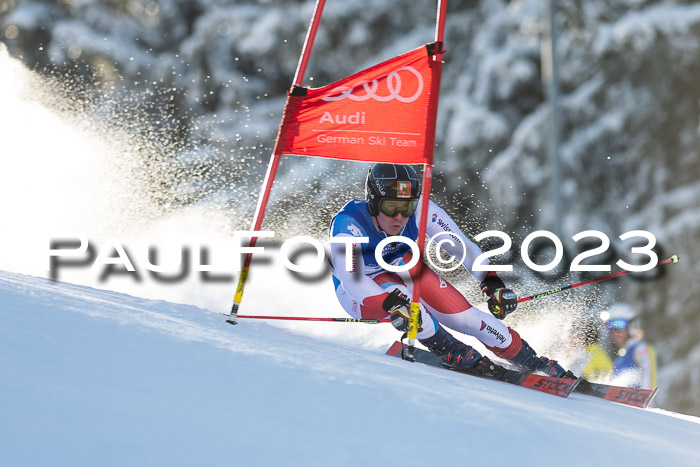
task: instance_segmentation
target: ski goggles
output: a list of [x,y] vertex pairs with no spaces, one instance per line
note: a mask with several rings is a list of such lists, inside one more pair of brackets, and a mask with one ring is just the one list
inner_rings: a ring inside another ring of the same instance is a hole
[[418,204],[418,199],[413,199],[407,200],[389,199],[385,198],[380,201],[379,206],[379,210],[386,215],[390,217],[393,217],[400,213],[407,217],[411,217],[416,211]]
[[624,330],[628,328],[629,322],[627,319],[618,318],[607,321],[605,325],[608,331],[619,330]]

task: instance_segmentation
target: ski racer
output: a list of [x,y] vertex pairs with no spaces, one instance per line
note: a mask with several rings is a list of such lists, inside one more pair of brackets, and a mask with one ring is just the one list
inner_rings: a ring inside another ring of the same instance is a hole
[[[354,318],[375,319],[390,316],[392,324],[400,331],[407,332],[415,271],[393,272],[380,266],[375,256],[375,249],[383,239],[393,236],[403,237],[414,242],[418,241],[418,226],[422,213],[420,207],[420,181],[414,169],[408,165],[376,163],[369,169],[365,184],[366,200],[351,200],[332,219],[329,232],[331,251],[330,257],[336,296],[347,313]],[[538,355],[520,335],[501,321],[516,309],[517,297],[494,272],[472,271],[472,264],[482,250],[469,240],[445,211],[430,200],[428,210],[427,235],[434,237],[451,233],[453,245],[442,244],[446,252],[458,258],[466,251],[460,263],[480,282],[482,293],[488,297],[488,313],[470,304],[457,289],[429,268],[424,267],[421,285],[419,330],[417,336],[420,343],[458,369],[496,376],[493,372],[496,366],[472,347],[456,339],[446,328],[474,336],[498,357],[507,360],[529,371],[538,371],[550,376],[576,378],[555,361]],[[380,255],[389,266],[407,265],[413,256],[409,244],[398,241],[386,244]],[[359,237],[365,237],[368,241],[361,242]]]
[[607,312],[606,327],[610,334],[610,338],[614,346],[616,357],[613,363],[614,367],[614,376],[622,379],[628,387],[652,389],[657,386],[656,375],[657,360],[654,347],[643,340],[643,333],[637,313],[631,306],[625,303],[616,303]]

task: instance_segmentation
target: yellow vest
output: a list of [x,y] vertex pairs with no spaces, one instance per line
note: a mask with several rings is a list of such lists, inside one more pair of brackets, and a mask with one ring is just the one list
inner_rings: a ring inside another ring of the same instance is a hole
[[612,376],[613,372],[613,362],[604,349],[596,342],[591,344],[586,347],[586,353],[589,358],[587,363],[583,371],[583,377],[588,380],[605,379]]

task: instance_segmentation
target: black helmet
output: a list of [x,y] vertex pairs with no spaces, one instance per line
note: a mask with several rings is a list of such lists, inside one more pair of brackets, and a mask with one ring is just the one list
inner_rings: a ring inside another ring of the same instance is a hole
[[400,212],[407,217],[412,216],[415,212],[420,194],[420,183],[417,173],[410,165],[382,163],[376,163],[369,169],[366,181],[366,197],[368,209],[371,215],[376,217],[380,211],[391,217]]

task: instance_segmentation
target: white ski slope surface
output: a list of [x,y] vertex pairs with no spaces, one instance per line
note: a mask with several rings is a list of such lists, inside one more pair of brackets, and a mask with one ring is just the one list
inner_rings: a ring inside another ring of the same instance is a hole
[[656,409],[641,410],[575,394],[566,399],[394,359],[378,353],[303,337],[260,322],[246,322],[234,327],[226,324],[222,315],[199,308],[131,297],[127,295],[0,271],[0,466],[372,466],[543,465],[553,461],[567,466],[699,466],[700,419]]

